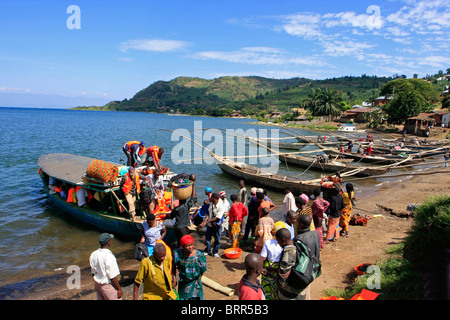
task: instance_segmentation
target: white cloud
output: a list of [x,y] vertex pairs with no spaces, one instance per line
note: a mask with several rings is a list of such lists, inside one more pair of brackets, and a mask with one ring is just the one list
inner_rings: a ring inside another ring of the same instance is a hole
[[134,40],[130,40],[120,43],[120,51],[125,52],[129,50],[138,50],[154,52],[170,52],[187,48],[191,44],[188,42],[176,40],[142,39],[138,39]]
[[404,27],[408,27],[411,31],[423,34],[432,33],[450,27],[450,1],[446,0],[435,0],[433,1],[417,1],[411,2],[411,5],[402,7],[400,10],[387,16],[386,20],[391,23]]
[[3,92],[24,92],[28,93],[32,91],[28,88],[10,88],[2,86],[1,88],[0,86],[0,91]]
[[217,60],[238,63],[258,65],[270,64],[277,65],[293,64],[298,65],[311,65],[322,66],[325,64],[322,59],[316,56],[300,56],[292,55],[284,50],[276,48],[266,47],[246,47],[233,51],[207,51],[201,52],[191,55],[192,58],[207,60]]

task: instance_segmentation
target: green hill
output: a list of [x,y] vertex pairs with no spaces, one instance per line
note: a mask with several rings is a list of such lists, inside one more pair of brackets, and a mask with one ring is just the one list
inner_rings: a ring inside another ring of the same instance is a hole
[[236,110],[245,115],[254,115],[261,111],[276,110],[285,111],[293,107],[298,107],[301,101],[307,97],[312,88],[322,87],[333,87],[338,90],[342,91],[345,102],[350,103],[360,103],[369,97],[377,94],[382,86],[393,78],[379,77],[370,77],[364,75],[360,77],[345,77],[321,80],[314,80],[302,78],[282,79],[274,79],[252,76],[245,77],[229,76],[209,80],[192,77],[179,77],[169,81],[158,81],[135,94],[133,98],[120,101],[113,101],[102,107],[78,107],[74,109],[88,109],[118,111],[174,112],[193,114],[224,115]]

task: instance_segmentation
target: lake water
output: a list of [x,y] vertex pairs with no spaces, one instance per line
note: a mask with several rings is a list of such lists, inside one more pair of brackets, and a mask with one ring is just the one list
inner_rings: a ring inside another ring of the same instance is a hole
[[[180,146],[181,137],[166,131],[156,131],[160,129],[179,130],[194,137],[194,133],[205,140],[195,140],[206,146],[212,143],[205,132],[192,129],[240,129],[244,130],[254,129],[260,138],[266,132],[270,138],[273,127],[256,125],[250,119],[244,119],[179,116],[160,114],[125,112],[77,111],[52,109],[0,108],[0,134],[1,140],[0,157],[4,162],[0,171],[0,179],[2,183],[0,190],[0,287],[28,279],[54,274],[72,265],[87,266],[89,254],[98,247],[97,238],[101,231],[72,219],[48,202],[38,172],[37,160],[42,153],[68,153],[86,156],[119,163],[120,158],[126,159],[122,150],[123,143],[132,140],[143,140],[147,146],[156,144],[166,149],[163,159],[163,165],[176,173],[194,173],[198,176],[196,184],[199,200],[204,200],[204,188],[209,185],[216,192],[224,190],[230,195],[238,191],[237,181],[221,171],[217,165],[206,160],[197,160],[192,163],[183,163],[172,161],[171,150]],[[278,206],[273,216],[281,218],[280,212],[284,194],[268,190],[268,194]],[[119,239],[115,240],[114,251],[123,251],[134,248],[134,243]],[[285,166],[279,163],[279,172],[294,175],[300,175],[305,170]],[[192,144],[191,158],[201,158],[207,154],[193,152],[199,148]],[[301,177],[307,179],[320,177],[320,173],[308,172]],[[365,181],[355,185],[358,191],[363,191]],[[297,130],[306,135],[312,135],[312,132]],[[231,145],[224,136],[224,145]],[[247,185],[248,190],[253,186]]]

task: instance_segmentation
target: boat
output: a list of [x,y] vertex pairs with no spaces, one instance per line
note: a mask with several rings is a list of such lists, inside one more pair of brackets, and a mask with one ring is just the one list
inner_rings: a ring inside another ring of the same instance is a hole
[[388,154],[378,155],[370,155],[358,153],[351,152],[342,152],[335,150],[327,148],[322,148],[322,151],[327,154],[337,156],[344,158],[349,158],[359,161],[357,162],[373,163],[381,165],[396,164],[400,163],[407,164],[418,163],[423,161],[419,159],[415,159],[411,156],[405,157],[399,156],[401,155],[396,156]]
[[[117,235],[130,240],[139,241],[141,237],[142,223],[145,219],[145,212],[140,201],[136,201],[136,218],[133,223],[120,195],[120,187],[121,175],[117,179],[109,182],[103,182],[86,175],[86,170],[91,162],[96,159],[84,156],[62,153],[54,153],[50,154],[43,154],[38,158],[39,173],[49,200],[66,213],[81,222],[89,224],[97,229]],[[91,195],[95,195],[99,201],[97,207],[79,207],[77,203],[67,202],[66,198],[62,197],[60,193],[55,191],[49,184],[51,178],[61,185],[82,187],[88,190]],[[161,220],[160,223],[166,224],[167,230],[165,241],[172,241],[176,239],[173,228],[170,224],[171,220],[166,221]],[[174,174],[168,171],[163,177],[163,181],[168,181]],[[123,166],[110,162],[105,162],[119,168]]]
[[348,123],[350,124],[343,124],[339,127],[338,131],[343,132],[366,132],[366,130],[362,129],[356,129],[356,125],[354,124]]
[[273,173],[267,170],[250,165],[242,162],[238,162],[222,156],[218,156],[211,152],[211,155],[215,160],[220,169],[224,172],[238,179],[244,179],[247,183],[252,183],[256,186],[284,192],[285,187],[289,186],[293,193],[300,194],[304,193],[308,195],[313,194],[314,189],[321,188],[320,181],[314,180],[303,180],[290,176]]
[[370,176],[381,175],[390,171],[391,169],[388,167],[364,166],[354,165],[350,163],[353,162],[353,159],[333,159],[323,162],[320,158],[326,160],[324,156],[308,157],[303,156],[299,155],[279,154],[278,156],[281,162],[283,162],[300,167],[318,171],[329,172],[335,173],[333,172],[347,173],[350,175],[365,177]]

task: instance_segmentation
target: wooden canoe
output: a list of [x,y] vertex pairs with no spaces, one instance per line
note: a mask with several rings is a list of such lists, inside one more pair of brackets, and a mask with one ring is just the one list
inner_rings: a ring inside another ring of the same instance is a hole
[[408,164],[417,163],[421,162],[422,160],[410,158],[404,158],[406,157],[388,155],[378,156],[371,156],[363,154],[355,153],[341,152],[331,149],[323,148],[322,151],[328,154],[339,156],[345,158],[350,158],[359,161],[367,163],[373,163],[381,165],[395,164],[401,162],[404,164]]
[[304,193],[308,195],[313,194],[314,189],[321,187],[320,183],[314,180],[303,180],[290,176],[272,173],[266,170],[244,163],[235,161],[225,157],[221,157],[211,153],[212,156],[222,171],[238,179],[242,179],[249,183],[253,183],[256,187],[267,188],[283,192],[285,187],[287,186],[291,187],[292,192],[298,194]]
[[308,157],[297,155],[279,154],[278,156],[281,162],[284,162],[296,166],[313,170],[333,173],[338,171],[341,173],[349,172],[350,171],[355,172],[351,175],[360,176],[368,176],[381,175],[390,171],[390,168],[386,167],[364,166],[350,164],[354,160],[350,159],[332,160],[326,163],[319,162],[317,158]]

